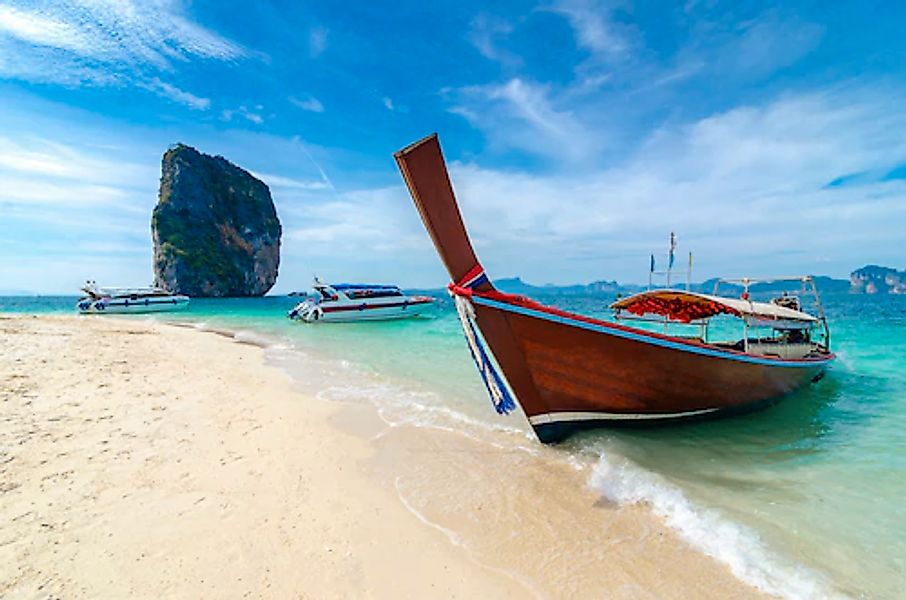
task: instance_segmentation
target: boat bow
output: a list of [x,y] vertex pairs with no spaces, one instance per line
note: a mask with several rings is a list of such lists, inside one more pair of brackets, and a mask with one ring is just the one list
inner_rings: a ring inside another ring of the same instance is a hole
[[460,285],[480,290],[493,289],[480,265],[468,236],[459,210],[436,132],[398,152],[394,156],[425,226],[453,281]]

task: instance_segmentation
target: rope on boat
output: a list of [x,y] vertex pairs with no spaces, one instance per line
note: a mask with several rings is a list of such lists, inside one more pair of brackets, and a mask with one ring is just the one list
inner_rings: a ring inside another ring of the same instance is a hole
[[494,409],[499,414],[507,414],[516,408],[515,402],[501,376],[495,367],[475,322],[475,316],[474,309],[469,299],[462,295],[452,293],[462,328],[473,359],[484,382]]

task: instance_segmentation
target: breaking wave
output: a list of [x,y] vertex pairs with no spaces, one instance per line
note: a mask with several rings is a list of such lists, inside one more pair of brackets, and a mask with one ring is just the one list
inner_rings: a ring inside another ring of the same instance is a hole
[[645,504],[681,536],[688,544],[727,565],[737,578],[769,594],[792,600],[808,599],[813,600],[846,597],[833,589],[824,577],[817,572],[774,555],[754,531],[722,516],[717,511],[696,506],[683,493],[679,488],[655,473],[643,469],[628,459],[603,451],[589,478],[589,485],[611,501],[622,505]]

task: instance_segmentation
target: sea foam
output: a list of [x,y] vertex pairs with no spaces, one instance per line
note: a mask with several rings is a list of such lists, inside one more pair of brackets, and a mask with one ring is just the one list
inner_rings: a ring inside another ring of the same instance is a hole
[[784,559],[772,553],[754,531],[722,516],[718,511],[697,506],[685,496],[679,488],[655,473],[646,470],[625,458],[603,450],[589,478],[589,485],[608,499],[622,505],[642,504],[648,506],[691,546],[726,564],[737,578],[769,594],[792,600],[807,599],[812,600],[846,598],[834,590],[822,575],[808,568]]

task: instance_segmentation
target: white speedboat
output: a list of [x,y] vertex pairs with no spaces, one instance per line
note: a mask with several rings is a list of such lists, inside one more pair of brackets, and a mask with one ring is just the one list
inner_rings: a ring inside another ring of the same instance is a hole
[[81,290],[86,294],[77,302],[77,308],[81,314],[132,314],[175,311],[188,309],[190,299],[185,295],[172,294],[162,289],[154,287],[144,288],[106,288],[100,287],[93,281],[89,281]]
[[322,322],[343,322],[398,319],[418,316],[431,306],[435,299],[425,296],[408,296],[398,286],[390,285],[360,284],[329,284],[322,282],[316,278],[313,284],[314,295],[295,306],[287,315],[291,319],[309,323]]

